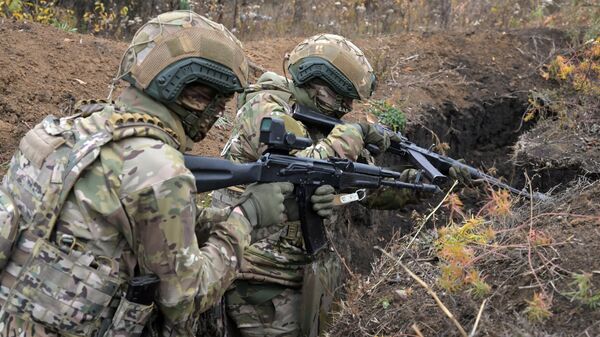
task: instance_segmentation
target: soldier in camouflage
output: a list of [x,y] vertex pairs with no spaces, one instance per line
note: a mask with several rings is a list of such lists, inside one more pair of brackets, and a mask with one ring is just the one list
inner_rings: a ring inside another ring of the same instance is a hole
[[[371,124],[363,123],[338,125],[328,133],[295,120],[291,117],[293,104],[301,104],[328,116],[340,118],[352,110],[353,100],[368,100],[375,88],[376,80],[372,67],[360,49],[343,37],[330,34],[321,34],[309,38],[297,45],[287,58],[288,69],[292,77],[291,81],[272,72],[265,73],[239,97],[239,108],[233,132],[222,153],[226,159],[239,162],[256,161],[267,148],[258,141],[260,121],[263,117],[272,116],[284,119],[287,130],[313,140],[313,146],[293,153],[298,156],[317,158],[339,157],[373,164],[373,158],[365,148],[369,144],[376,145],[383,153],[397,136],[381,132]],[[253,243],[245,252],[239,277],[225,296],[226,310],[234,333],[245,337],[264,336],[317,336],[323,328],[334,293],[339,284],[340,266],[337,257],[329,250],[312,260],[306,255],[298,222],[286,222],[287,226],[278,233]],[[420,198],[414,191],[382,188],[372,192],[364,201],[367,207],[379,209],[397,209]],[[213,205],[229,205],[242,190],[231,188],[213,192]],[[402,172],[401,179],[407,182],[414,181],[419,171],[409,168]],[[451,169],[451,176],[456,176],[456,169]]]
[[[257,160],[266,148],[258,140],[260,122],[263,117],[272,116],[284,119],[286,129],[300,136],[311,138],[314,143],[311,147],[294,153],[298,156],[317,158],[339,157],[359,161],[373,162],[365,148],[366,144],[375,144],[383,151],[388,147],[393,136],[380,132],[369,124],[351,124],[339,125],[327,134],[303,124],[291,118],[292,104],[302,104],[329,116],[339,118],[351,111],[353,100],[363,100],[370,97],[375,87],[375,75],[364,54],[351,42],[340,36],[329,34],[321,34],[310,38],[297,45],[289,56],[288,63],[293,82],[272,72],[264,73],[255,85],[250,86],[240,98],[240,106],[232,135],[222,154],[228,159],[239,162],[248,162]],[[305,252],[298,222],[287,222],[284,229],[264,239],[256,241],[245,251],[238,279],[225,296],[226,310],[233,327],[233,333],[243,336],[316,336],[323,327],[323,319],[329,309],[335,289],[339,284],[340,266],[336,256],[330,251],[323,252],[315,259],[310,259]],[[213,192],[213,204],[221,206],[231,204],[241,190],[227,189]],[[402,202],[406,202],[411,197],[410,192],[402,191]]]
[[[294,188],[290,183],[250,185],[240,199],[225,210],[198,209],[194,177],[184,165],[182,152],[202,139],[224,109],[225,102],[247,85],[247,63],[240,42],[223,26],[189,11],[176,11],[160,15],[143,26],[135,35],[121,62],[118,78],[130,83],[114,103],[90,101],[78,106],[77,114],[64,118],[48,117],[23,137],[0,188],[0,336],[139,336],[144,328],[153,336],[193,336],[197,325],[196,315],[218,301],[233,280],[253,228],[278,226],[285,218],[283,200]],[[160,279],[154,303],[146,305],[131,302],[124,296],[126,281],[135,276],[153,274]],[[215,224],[200,247],[195,232],[197,225],[210,220]]]

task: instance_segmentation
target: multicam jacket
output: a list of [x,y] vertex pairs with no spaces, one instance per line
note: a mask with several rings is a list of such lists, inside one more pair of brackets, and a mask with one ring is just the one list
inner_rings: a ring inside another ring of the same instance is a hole
[[313,140],[314,145],[294,154],[300,157],[307,157],[323,159],[334,156],[341,158],[346,158],[355,161],[364,153],[364,144],[361,131],[357,128],[347,125],[339,125],[327,134],[323,134],[319,130],[309,129],[300,122],[291,118],[292,113],[291,106],[295,101],[295,95],[301,94],[299,89],[287,84],[284,78],[272,72],[267,72],[260,77],[256,85],[252,86],[241,98],[240,104],[232,134],[222,153],[225,158],[238,162],[249,162],[258,160],[266,147],[259,142],[259,129],[262,118],[270,116],[284,118],[287,130],[295,133],[300,136],[309,137]]
[[[144,95],[136,89],[128,88],[119,98],[115,106],[110,105],[86,117],[56,119],[45,128],[54,126],[69,135],[65,140],[74,142],[106,129],[113,133],[113,140],[102,146],[97,159],[82,172],[68,196],[61,211],[51,240],[57,242],[66,237],[73,238],[95,257],[105,257],[116,263],[118,278],[127,279],[136,274],[156,274],[160,280],[157,302],[163,321],[161,336],[193,336],[196,314],[217,302],[234,278],[244,248],[249,242],[250,225],[241,215],[234,213],[225,218],[223,212],[213,212],[227,221],[216,223],[203,246],[199,247],[195,232],[197,219],[210,220],[207,212],[197,208],[195,198],[196,191],[194,178],[184,165],[182,153],[187,142],[180,122],[176,116],[163,106]],[[14,185],[18,183],[33,191],[39,190],[31,157],[39,156],[43,163],[45,153],[36,153],[30,149],[28,156],[19,150],[13,158],[9,170],[2,183],[6,191],[17,191]],[[0,323],[0,336],[58,336],[62,334],[45,327],[4,313]],[[36,216],[27,201],[18,195],[11,195],[21,214],[20,228],[27,228],[26,220]],[[4,271],[2,282],[18,274],[18,265],[11,267],[10,262]],[[0,297],[5,296],[10,289],[1,289]],[[65,144],[50,144],[60,150]],[[116,125],[129,125],[119,129]],[[147,127],[153,123],[157,128]]]

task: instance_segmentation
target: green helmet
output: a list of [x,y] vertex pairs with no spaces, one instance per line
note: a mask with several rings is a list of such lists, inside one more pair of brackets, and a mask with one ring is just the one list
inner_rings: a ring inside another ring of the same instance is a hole
[[213,88],[222,95],[228,95],[241,91],[247,86],[248,74],[248,63],[239,40],[222,25],[190,11],[174,11],[161,14],[147,23],[137,31],[128,49],[122,59],[118,77],[130,83],[156,100],[167,103],[174,102],[186,84],[199,83]]
[[341,36],[332,34],[320,34],[307,39],[296,46],[289,56],[289,71],[295,84],[301,86],[313,80],[320,80],[324,82],[339,95],[354,99],[365,100],[371,96],[376,84],[376,78],[372,68],[362,51],[351,42]]

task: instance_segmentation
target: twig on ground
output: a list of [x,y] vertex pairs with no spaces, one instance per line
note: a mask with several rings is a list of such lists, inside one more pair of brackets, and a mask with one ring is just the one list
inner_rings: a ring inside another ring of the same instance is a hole
[[[424,226],[443,204],[447,199],[455,187],[458,183],[456,180],[444,197],[439,203],[426,217],[422,222],[418,229],[416,233],[408,244],[404,249],[403,252],[397,260],[394,266],[395,267],[398,265],[417,237]],[[380,283],[388,277],[390,273],[394,268],[391,268],[367,291],[364,293],[369,293],[378,287]],[[380,249],[382,248],[376,247],[374,248],[382,250]]]
[[[528,255],[527,253],[528,262],[531,272],[541,289],[542,294],[545,299],[549,299],[548,295],[544,286],[539,278],[533,265],[532,258],[532,238],[534,230],[533,229],[533,219],[534,203],[533,198],[530,198],[530,211],[529,232],[527,236],[527,243]],[[525,176],[530,192],[531,196],[533,193],[531,180],[530,180],[528,175],[525,172]]]
[[351,279],[355,279],[355,275],[353,272],[347,264],[344,257],[342,257],[340,253],[338,251],[334,243],[334,240],[331,239],[331,235],[328,233],[327,237],[330,245],[333,249],[335,253],[338,257],[344,266],[349,275],[350,275]]
[[[414,273],[397,258],[397,264],[410,276],[418,283],[433,297],[435,301],[443,312],[447,316],[460,332],[461,336],[468,337],[467,333],[459,322],[458,322],[454,316],[439,298],[435,292],[418,276]],[[386,251],[378,247],[376,248],[389,258],[396,259]]]
[[424,226],[435,213],[443,204],[449,196],[458,183],[458,181],[454,181],[453,185],[450,188],[444,197],[440,202],[427,216],[423,221],[419,227],[417,231],[402,253],[398,259],[399,262],[404,256],[406,252],[410,248],[412,244],[420,233],[422,229]]
[[424,337],[424,336],[418,327],[416,323],[413,323],[413,325],[411,327],[415,333],[416,333],[418,337]]
[[474,337],[477,330],[478,324],[479,326],[480,319],[486,304],[487,300],[486,298],[482,303],[480,307],[479,311],[472,329],[470,335],[469,333],[469,337]]

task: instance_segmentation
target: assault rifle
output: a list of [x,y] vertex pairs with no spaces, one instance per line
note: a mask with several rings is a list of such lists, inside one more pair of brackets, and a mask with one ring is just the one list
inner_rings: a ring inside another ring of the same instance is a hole
[[262,120],[260,130],[260,141],[268,146],[268,151],[255,163],[236,164],[225,159],[185,155],[185,165],[194,175],[198,192],[205,192],[237,185],[243,185],[255,182],[265,183],[272,182],[290,182],[295,185],[294,192],[297,199],[302,232],[307,252],[313,256],[326,245],[326,235],[321,218],[312,208],[310,199],[316,188],[322,185],[331,185],[338,191],[361,188],[377,188],[383,186],[410,189],[433,193],[440,191],[437,186],[423,183],[408,183],[399,181],[400,173],[375,166],[353,162],[346,159],[332,158],[324,160],[297,157],[288,155],[291,150],[304,149],[312,144],[310,139],[302,138],[286,132],[283,120],[267,117]]
[[[492,185],[518,195],[536,200],[546,200],[548,196],[538,192],[531,194],[525,191],[519,190],[505,183],[494,177],[489,175],[459,161],[436,153],[427,149],[422,148],[411,142],[401,134],[388,129],[378,124],[378,126],[382,132],[393,133],[399,137],[401,141],[392,141],[390,146],[386,151],[392,154],[401,156],[423,171],[425,175],[432,184],[441,185],[447,181],[447,175],[451,166],[456,166],[467,170],[470,174],[472,178],[480,179]],[[293,108],[293,118],[307,125],[320,129],[327,134],[338,124],[344,124],[344,121],[313,111],[307,107],[296,103]],[[370,144],[366,147],[372,155],[376,155],[380,153],[379,148],[374,145]]]

